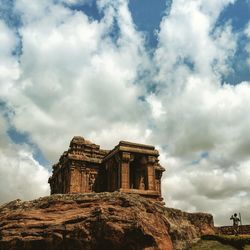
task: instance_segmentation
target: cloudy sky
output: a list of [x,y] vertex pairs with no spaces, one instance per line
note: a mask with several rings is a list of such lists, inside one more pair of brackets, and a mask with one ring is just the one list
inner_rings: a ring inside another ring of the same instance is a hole
[[161,163],[167,170],[164,175],[162,189],[167,206],[178,208],[188,211],[200,211],[213,213],[216,225],[231,223],[228,219],[233,212],[241,212],[244,223],[250,224],[250,32],[250,0],[156,0],[45,0],[41,1],[25,0],[0,0],[0,203],[19,198],[26,200],[49,194],[48,178],[51,172],[51,164],[57,161],[61,153],[68,148],[70,139],[75,135],[81,135],[109,150],[121,140],[128,140],[156,145],[161,152]]

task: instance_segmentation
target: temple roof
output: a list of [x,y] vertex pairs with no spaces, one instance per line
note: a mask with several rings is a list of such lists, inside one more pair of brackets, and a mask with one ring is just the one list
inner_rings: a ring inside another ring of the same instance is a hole
[[125,141],[120,141],[118,145],[114,147],[114,149],[109,152],[103,159],[104,161],[108,159],[118,152],[119,151],[135,153],[142,154],[150,155],[155,156],[159,156],[159,154],[158,150],[156,150],[154,146],[145,144],[142,144]]
[[95,144],[88,140],[83,139],[85,138],[81,136],[74,136],[71,141],[70,144],[71,147],[71,144],[76,144],[80,145],[85,144]]

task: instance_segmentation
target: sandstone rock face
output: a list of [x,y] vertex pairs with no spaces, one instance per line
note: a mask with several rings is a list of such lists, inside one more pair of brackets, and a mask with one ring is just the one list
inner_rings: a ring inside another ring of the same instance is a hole
[[131,249],[139,250],[144,249],[148,250],[153,249],[165,250],[178,249],[184,249],[197,238],[204,234],[214,234],[213,217],[208,214],[197,213],[193,214],[174,209],[164,207],[161,203],[153,202],[138,195],[115,192],[113,193],[67,194],[62,195],[58,194],[49,196],[30,201],[15,200],[0,207],[0,250],[25,249],[33,249],[37,250],[42,249],[85,249],[106,250]]

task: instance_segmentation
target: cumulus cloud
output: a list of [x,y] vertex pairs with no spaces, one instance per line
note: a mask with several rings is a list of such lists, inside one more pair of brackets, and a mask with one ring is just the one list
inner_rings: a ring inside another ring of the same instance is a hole
[[225,225],[229,223],[228,219],[233,212],[240,212],[244,215],[244,224],[250,219],[247,207],[249,210],[249,158],[247,161],[239,162],[237,165],[231,166],[226,169],[222,167],[218,164],[214,163],[212,158],[202,159],[196,162],[189,163],[178,158],[171,159],[170,156],[166,162],[169,167],[169,177],[164,179],[163,184],[163,188],[166,199],[173,207],[181,207],[186,210],[195,212],[200,211],[206,211],[212,213],[214,216],[216,224]]
[[14,32],[8,28],[6,24],[1,19],[0,22],[0,62],[1,60],[0,69],[0,81],[1,91],[0,96],[3,96],[3,94],[8,92],[10,87],[15,79],[18,79],[20,71],[19,66],[16,59],[12,54],[13,50],[15,47],[17,43],[17,39]]
[[215,24],[220,10],[232,1],[223,1],[219,3],[208,4],[203,1],[174,1],[169,15],[164,18],[160,25],[159,40],[159,46],[155,53],[155,60],[157,65],[159,65],[159,72],[157,76],[157,81],[162,81],[164,85],[169,84],[175,84],[177,88],[186,83],[187,77],[194,73],[205,80],[208,77],[215,81],[213,77],[221,74],[228,70],[228,61],[231,55],[235,52],[236,46],[236,36],[232,34],[231,27],[229,23],[221,27],[216,27]]
[[8,128],[6,121],[0,112],[0,157],[1,161],[0,168],[0,203],[10,201],[17,198],[26,199],[32,199],[36,198],[40,196],[44,196],[49,194],[49,186],[47,182],[49,175],[49,171],[42,166],[34,159],[32,149],[26,144],[18,145],[11,142],[6,132]]
[[[116,134],[124,127],[126,131],[124,140],[134,133],[134,126],[146,125],[145,108],[138,98],[141,93],[141,87],[135,84],[138,71],[142,71],[148,60],[143,45],[143,36],[136,31],[126,2],[122,1],[111,3],[104,1],[99,1],[98,6],[104,13],[103,19],[99,22],[88,18],[83,12],[71,10],[63,5],[59,4],[54,4],[50,1],[35,3],[26,8],[25,0],[17,1],[16,8],[21,14],[25,23],[19,30],[22,41],[22,54],[20,58],[20,69],[21,73],[17,83],[11,90],[13,94],[8,99],[15,112],[12,122],[17,129],[23,132],[28,132],[34,141],[48,158],[54,161],[58,159],[58,152],[62,152],[67,146],[68,142],[73,135],[82,134],[91,139],[91,133],[103,134],[107,128],[112,127],[110,137],[117,138]],[[113,39],[110,35],[114,28],[120,29],[118,39]],[[144,132],[140,132],[135,138],[140,138]],[[104,146],[114,146],[110,143],[106,142]],[[30,122],[27,125],[27,118]]]
[[[8,121],[17,131],[27,133],[32,141],[39,147],[48,160],[56,162],[61,152],[68,147],[69,140],[75,135],[82,135],[106,148],[112,148],[120,139],[155,144],[160,148],[162,165],[166,166],[167,171],[164,175],[162,191],[168,205],[191,211],[207,211],[215,214],[216,224],[225,224],[232,212],[239,211],[245,216],[246,222],[250,220],[246,212],[249,208],[249,168],[250,138],[248,131],[250,120],[247,115],[250,105],[250,82],[241,82],[234,86],[222,80],[234,72],[232,60],[239,46],[239,37],[243,34],[234,32],[230,21],[218,24],[219,16],[226,7],[237,2],[233,0],[189,1],[179,0],[173,1],[171,7],[161,21],[158,33],[158,45],[153,54],[146,49],[143,33],[137,30],[128,7],[128,1],[98,0],[96,5],[102,17],[99,21],[89,17],[82,11],[69,7],[78,4],[91,4],[91,1],[78,1],[70,0],[54,1],[50,0],[42,1],[16,0],[13,9],[21,19],[20,27],[13,31],[4,21],[0,21],[0,73],[1,99],[12,111]],[[34,158],[30,146],[13,144],[7,134],[9,124],[4,123],[2,117],[3,131],[1,138],[1,145],[7,145],[5,152],[0,146],[0,153],[4,163],[0,169],[5,176],[15,175],[16,181],[13,187],[6,178],[2,183],[8,188],[1,194],[2,200],[19,196],[27,199],[48,192],[47,178],[48,172]],[[37,188],[26,190],[22,178]],[[249,24],[243,32],[249,38]],[[18,57],[12,52],[20,48]],[[12,166],[6,170],[5,165]]]
[[[160,109],[167,114],[157,119],[157,128],[152,133],[159,145],[167,145],[169,159],[164,160],[169,170],[163,182],[164,192],[170,205],[193,211],[208,211],[214,213],[217,225],[228,223],[228,218],[232,212],[248,206],[247,199],[249,195],[249,166],[250,138],[247,133],[250,123],[250,119],[246,116],[247,110],[250,106],[250,82],[243,82],[233,86],[222,82],[222,77],[228,74],[232,71],[230,60],[236,51],[238,42],[238,34],[233,33],[230,21],[220,26],[215,25],[221,10],[234,1],[213,1],[209,4],[205,1],[174,1],[169,15],[162,20],[159,36],[159,45],[155,53],[155,60],[158,71],[156,78],[158,82],[157,91],[154,96],[161,105]],[[156,105],[149,99],[150,104],[153,109]]]

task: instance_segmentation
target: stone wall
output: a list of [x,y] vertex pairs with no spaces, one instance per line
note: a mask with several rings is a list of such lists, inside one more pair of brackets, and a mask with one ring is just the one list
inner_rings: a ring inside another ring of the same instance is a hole
[[[220,227],[216,227],[216,228],[218,232],[218,233],[226,235],[234,235],[234,230],[233,226],[222,226]],[[243,225],[239,226],[239,233],[242,234],[250,235],[250,225]]]

